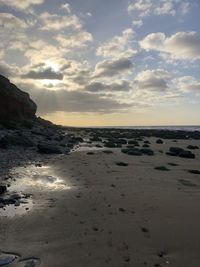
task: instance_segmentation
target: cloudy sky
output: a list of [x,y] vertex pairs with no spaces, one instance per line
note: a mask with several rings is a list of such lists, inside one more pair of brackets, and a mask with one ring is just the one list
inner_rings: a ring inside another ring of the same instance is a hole
[[60,124],[77,126],[128,125],[195,125],[200,124],[200,24],[199,18],[200,10],[200,0],[70,0],[66,1],[62,0],[0,0],[0,73],[8,78],[20,88],[28,92],[38,105],[38,115]]

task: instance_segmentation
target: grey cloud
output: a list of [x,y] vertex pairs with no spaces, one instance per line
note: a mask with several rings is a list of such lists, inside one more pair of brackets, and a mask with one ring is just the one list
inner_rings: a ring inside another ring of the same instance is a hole
[[63,74],[58,72],[56,72],[51,68],[49,66],[49,68],[38,70],[36,71],[32,70],[25,74],[21,76],[23,78],[34,79],[43,80],[41,79],[56,80],[62,80],[63,78]]
[[129,109],[133,104],[121,103],[114,99],[106,98],[106,95],[100,94],[91,93],[83,91],[77,91],[55,90],[39,89],[30,84],[21,84],[23,83],[17,85],[30,94],[33,100],[37,103],[38,107],[38,115],[42,115],[59,111],[68,112],[74,112],[81,113],[79,112],[106,113],[110,113],[118,111],[123,111]]
[[127,91],[131,90],[131,87],[130,82],[123,80],[122,81],[109,84],[107,84],[99,82],[93,82],[86,86],[85,89],[87,91],[94,92],[109,91],[107,92],[118,91]]
[[100,62],[96,65],[95,70],[94,77],[110,77],[118,75],[129,72],[132,68],[133,70],[133,64],[131,60],[127,58],[119,58],[121,59],[111,60],[105,60]]

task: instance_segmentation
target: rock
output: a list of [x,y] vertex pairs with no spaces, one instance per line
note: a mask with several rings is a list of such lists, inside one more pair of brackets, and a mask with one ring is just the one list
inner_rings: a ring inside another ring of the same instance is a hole
[[149,148],[149,145],[147,144],[145,144],[141,147],[145,148]]
[[103,150],[102,152],[106,154],[112,154],[114,152],[110,150]]
[[42,144],[38,144],[38,151],[39,153],[48,154],[62,154],[62,152],[61,148],[55,145],[47,143],[40,143]]
[[137,141],[133,140],[129,140],[128,143],[128,144],[136,146],[140,146],[140,145]]
[[28,94],[24,92],[19,89],[14,85],[6,78],[4,76],[0,75],[0,123],[7,126],[9,123],[16,122],[23,122],[27,120],[34,120],[37,107],[35,103],[31,100]]
[[156,142],[158,144],[163,144],[164,143],[162,139],[157,139]]
[[150,149],[146,148],[144,148],[140,149],[140,151],[141,153],[149,156],[153,156],[154,155],[154,151]]
[[121,166],[125,166],[123,167],[128,166],[128,163],[122,162],[121,162],[116,162],[116,165]]
[[5,193],[7,191],[7,187],[4,185],[0,185],[0,195]]
[[163,166],[157,166],[159,167],[155,167],[154,169],[162,171],[170,171],[167,167]]
[[9,147],[10,145],[13,146],[18,146],[29,147],[33,147],[35,145],[33,141],[28,137],[22,134],[15,133],[13,134],[7,135],[1,138],[0,141],[0,147],[5,148]]
[[182,151],[179,155],[179,157],[183,158],[187,158],[194,159],[195,158],[195,154],[194,154],[190,151]]
[[112,148],[116,148],[117,146],[114,142],[108,141],[110,142],[105,142],[104,145],[105,147]]
[[199,147],[198,146],[188,145],[187,148],[193,150],[199,149]]
[[200,175],[200,171],[198,170],[188,170],[189,173],[196,174]]
[[172,154],[173,153],[178,156],[180,153],[184,151],[184,149],[183,148],[175,147],[170,147],[169,150]]

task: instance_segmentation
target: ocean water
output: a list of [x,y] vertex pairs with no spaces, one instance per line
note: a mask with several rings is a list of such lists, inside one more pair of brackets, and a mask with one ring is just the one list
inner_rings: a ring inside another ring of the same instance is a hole
[[87,127],[90,128],[106,128],[110,129],[108,128],[119,129],[152,129],[157,130],[155,129],[161,130],[159,129],[165,130],[169,130],[180,131],[178,130],[187,131],[200,131],[200,125],[196,125],[192,126],[193,125],[187,126],[176,126],[172,125],[174,126],[113,126],[109,127],[111,126],[99,127]]

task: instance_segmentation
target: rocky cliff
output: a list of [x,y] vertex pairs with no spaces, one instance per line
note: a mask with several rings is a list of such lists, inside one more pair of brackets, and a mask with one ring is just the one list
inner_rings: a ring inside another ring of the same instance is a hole
[[6,124],[9,122],[21,122],[29,120],[33,120],[35,117],[36,112],[37,108],[36,104],[31,100],[29,94],[28,94],[24,92],[19,89],[6,78],[4,76],[0,75],[0,123],[2,124]]

